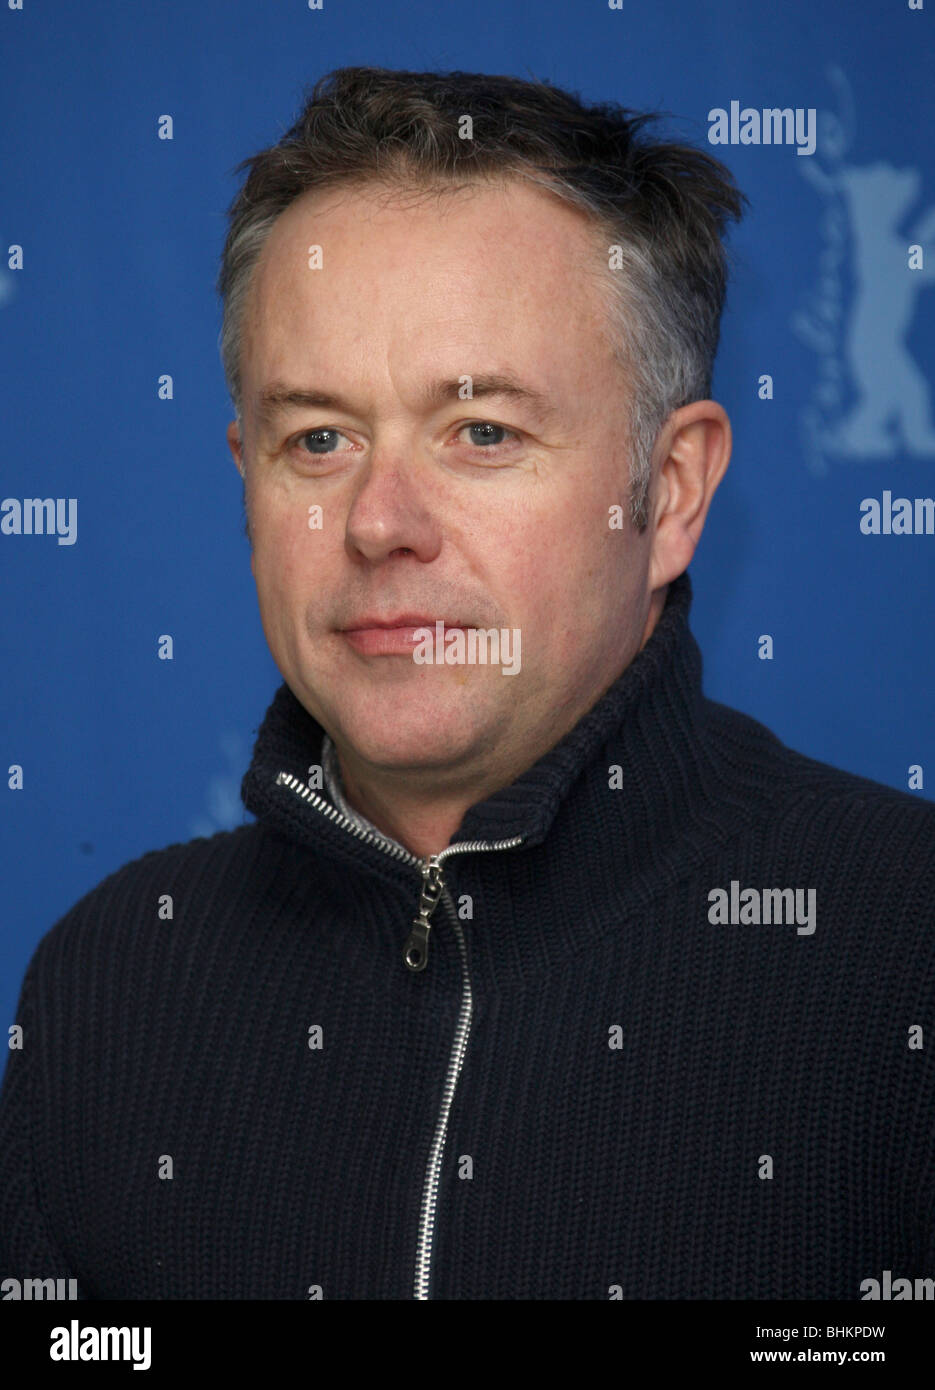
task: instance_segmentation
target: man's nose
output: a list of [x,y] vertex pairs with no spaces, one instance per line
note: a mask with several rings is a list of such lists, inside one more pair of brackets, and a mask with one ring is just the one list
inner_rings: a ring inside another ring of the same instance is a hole
[[432,560],[440,549],[441,535],[439,520],[426,494],[426,484],[419,468],[394,451],[384,448],[374,453],[357,484],[348,513],[346,525],[346,540],[349,550],[375,563],[387,558],[395,552],[411,552],[424,561]]

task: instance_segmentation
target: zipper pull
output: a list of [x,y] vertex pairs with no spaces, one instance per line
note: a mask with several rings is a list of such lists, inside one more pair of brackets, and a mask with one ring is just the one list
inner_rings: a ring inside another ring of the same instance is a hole
[[405,945],[404,958],[406,966],[414,972],[424,970],[427,963],[428,936],[431,924],[429,920],[440,898],[444,882],[442,870],[438,857],[434,855],[429,855],[422,870],[423,880],[417,917],[413,922],[411,931]]

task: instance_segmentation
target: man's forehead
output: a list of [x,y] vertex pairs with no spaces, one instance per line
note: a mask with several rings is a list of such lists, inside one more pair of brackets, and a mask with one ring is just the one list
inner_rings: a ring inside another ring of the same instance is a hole
[[[414,391],[423,409],[428,412],[454,400],[467,399],[501,398],[518,404],[531,416],[546,423],[557,414],[553,395],[543,387],[525,381],[516,373],[508,369],[481,372],[475,376],[464,374],[454,377],[434,376],[420,382]],[[353,402],[336,391],[311,387],[278,379],[259,387],[255,399],[256,418],[260,424],[268,424],[291,411],[313,408],[354,410]]]
[[[499,397],[523,408],[528,417],[547,422],[564,382],[572,392],[585,389],[579,359],[586,351],[592,376],[598,368],[607,320],[609,270],[594,224],[550,194],[542,194],[545,218],[558,218],[559,233],[542,249],[536,240],[536,224],[515,217],[501,228],[489,254],[459,256],[456,236],[453,255],[431,235],[413,240],[413,256],[401,227],[424,210],[424,200],[390,204],[403,220],[392,229],[397,240],[385,257],[378,238],[362,257],[344,239],[360,247],[355,209],[344,201],[360,197],[385,206],[387,191],[384,186],[358,185],[319,190],[300,198],[306,216],[292,222],[291,235],[274,242],[275,224],[250,297],[243,360],[252,360],[252,404],[261,425],[291,411],[310,407],[339,408],[352,403],[338,399],[383,332],[394,356],[404,357],[408,397],[426,411],[451,399]],[[463,199],[502,191],[486,183],[456,190]],[[537,198],[538,189],[514,178],[506,189]],[[344,204],[344,219],[330,225],[319,217]],[[320,247],[320,267],[312,271],[307,257]],[[532,254],[540,248],[553,265],[543,275],[543,259]],[[484,215],[471,219],[472,227],[485,227]]]
[[[606,263],[605,234],[592,217],[552,191],[525,178],[508,176],[452,182],[436,181],[421,185],[399,185],[388,181],[358,180],[305,191],[276,218],[259,258],[269,269],[288,272],[303,269],[307,244],[324,242],[322,250],[336,260],[390,236],[403,245],[423,229],[430,256],[437,245],[442,255],[449,245],[455,250],[459,241],[477,242],[487,257],[492,249],[520,262],[552,260],[559,270]],[[382,269],[379,256],[372,261],[375,275]]]

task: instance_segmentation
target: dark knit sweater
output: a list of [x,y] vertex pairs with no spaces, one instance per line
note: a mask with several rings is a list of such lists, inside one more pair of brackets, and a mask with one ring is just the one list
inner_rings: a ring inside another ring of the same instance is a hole
[[[571,732],[513,783],[469,810],[452,842],[473,847],[442,858],[445,886],[431,919],[427,967],[414,972],[402,960],[424,881],[419,864],[365,838],[317,792],[276,781],[281,770],[304,782],[320,759],[323,731],[283,684],[264,718],[242,794],[257,823],[145,854],[89,891],[41,940],[27,971],[15,1021],[24,1027],[23,1049],[9,1052],[0,1105],[0,1277],[76,1277],[83,1298],[454,1299],[859,1299],[865,1278],[935,1276],[935,806],[796,754],[756,721],[702,696],[700,654],[688,626],[691,588],[678,580],[649,643]],[[815,889],[814,932],[793,922],[711,921],[711,891]],[[519,838],[509,849],[475,846]]]

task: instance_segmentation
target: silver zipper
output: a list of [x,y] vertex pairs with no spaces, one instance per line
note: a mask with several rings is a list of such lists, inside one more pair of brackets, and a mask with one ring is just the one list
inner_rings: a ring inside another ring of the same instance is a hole
[[307,784],[291,774],[281,771],[276,778],[276,785],[286,785],[333,822],[341,824],[359,838],[380,848],[385,852],[420,869],[423,881],[417,913],[404,949],[404,962],[410,970],[417,972],[426,969],[430,919],[445,888],[445,883],[441,865],[446,858],[458,853],[496,850],[516,847],[522,843],[521,835],[495,842],[464,842],[445,848],[438,854],[421,858],[386,838],[366,830],[344,815],[325,799],[316,795]]
[[441,1165],[447,1134],[448,1118],[466,1050],[473,1012],[473,1000],[464,935],[447,888],[442,886],[441,891],[454,928],[461,959],[463,989],[461,1003],[444,1084],[441,1107],[429,1155],[420,1213],[414,1291],[414,1299],[428,1301],[435,1218]]
[[441,863],[446,857],[461,852],[493,850],[516,847],[522,843],[521,835],[495,842],[468,842],[446,847],[438,854],[421,859],[403,847],[360,827],[293,775],[280,771],[275,784],[288,787],[332,821],[341,824],[359,838],[378,847],[394,857],[419,867],[423,875],[418,912],[405,946],[404,961],[410,970],[417,972],[425,969],[431,915],[443,897],[450,916],[461,959],[463,989],[461,1003],[443,1088],[442,1103],[429,1154],[419,1220],[414,1295],[417,1300],[428,1300],[439,1179],[450,1110],[466,1050],[473,1011],[473,1001],[464,934],[444,879]]

